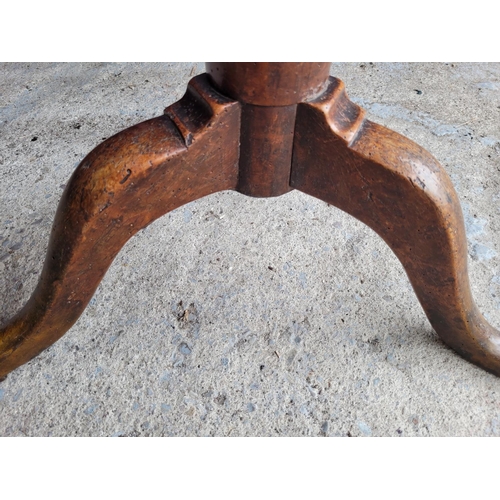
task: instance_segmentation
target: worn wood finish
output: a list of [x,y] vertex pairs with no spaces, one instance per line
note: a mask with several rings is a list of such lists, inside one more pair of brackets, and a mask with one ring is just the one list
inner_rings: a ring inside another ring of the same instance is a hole
[[241,148],[239,171],[238,191],[245,195],[257,197],[269,197],[282,195],[290,191],[290,177],[296,109],[296,105],[277,107],[267,107],[243,104],[242,109],[241,136],[240,140]]
[[468,360],[500,377],[500,333],[488,324],[475,305],[470,290],[467,271],[467,244],[462,213],[456,193],[446,172],[430,154],[415,143],[392,131],[366,120],[360,108],[348,100],[342,82],[332,78],[327,92],[315,101],[298,105],[291,186],[325,201],[356,217],[377,232],[392,249],[403,265],[429,321],[443,341]]
[[206,66],[207,73],[211,78],[218,90],[230,97],[244,103],[262,106],[287,106],[311,99],[319,95],[325,90],[328,80],[331,63],[281,63],[277,62],[263,63],[220,63],[208,62]]
[[80,164],[69,181],[59,205],[52,231],[45,263],[39,283],[26,306],[6,325],[0,330],[0,378],[31,359],[57,340],[74,324],[85,308],[115,256],[130,237],[162,215],[184,204],[217,191],[235,189],[237,181],[239,146],[240,104],[217,94],[204,75],[194,78],[190,83],[186,95],[177,103],[167,109],[165,115],[139,124],[112,137],[93,150]]
[[289,185],[296,109],[296,103],[315,97],[325,90],[329,75],[330,63],[210,63],[206,64],[207,73],[215,85],[222,93],[242,102],[241,145],[238,191],[245,195],[257,197],[269,197],[283,195],[291,190]]
[[74,173],[64,193],[57,212],[46,259],[38,286],[26,306],[0,332],[0,379],[59,339],[79,318],[116,254],[132,235],[162,215],[190,201],[221,190],[234,189],[251,196],[277,196],[295,188],[338,207],[367,224],[387,242],[402,263],[429,320],[442,339],[465,358],[500,377],[500,333],[490,326],[479,312],[471,295],[467,272],[467,245],[461,207],[448,175],[428,152],[400,135],[365,119],[363,110],[347,99],[342,82],[328,77],[329,63],[207,63],[208,74],[193,78],[183,99],[165,110],[165,115],[134,126],[105,141],[87,156]]

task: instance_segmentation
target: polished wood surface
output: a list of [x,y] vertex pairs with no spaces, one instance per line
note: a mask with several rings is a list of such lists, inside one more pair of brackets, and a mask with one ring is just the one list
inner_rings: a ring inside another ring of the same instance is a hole
[[130,237],[162,215],[186,203],[218,191],[233,190],[255,197],[279,196],[295,188],[332,204],[361,220],[379,234],[402,262],[427,317],[441,338],[466,359],[500,377],[500,333],[488,324],[473,302],[468,281],[465,229],[459,202],[448,175],[429,153],[401,135],[366,120],[362,109],[348,99],[341,81],[328,77],[329,63],[207,63],[207,74],[192,79],[183,98],[165,110],[164,115],[129,128],[100,144],[80,163],[67,186],[58,207],[44,267],[37,288],[24,308],[0,330],[0,379],[59,339],[79,318],[116,255]]
[[218,90],[225,95],[244,103],[262,106],[287,106],[315,98],[325,90],[329,78],[330,63],[278,63],[274,62],[266,63],[226,63],[208,62],[206,66],[207,73]]

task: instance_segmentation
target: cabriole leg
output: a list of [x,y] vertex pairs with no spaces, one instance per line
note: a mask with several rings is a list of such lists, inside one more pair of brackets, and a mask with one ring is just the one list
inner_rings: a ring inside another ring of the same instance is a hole
[[30,300],[16,316],[0,329],[0,378],[4,378],[12,370],[30,360],[61,337],[76,321],[84,310],[114,258],[130,237],[162,215],[186,203],[218,191],[236,188],[238,170],[240,105],[214,91],[204,74],[191,80],[185,96],[178,102],[165,110],[165,115],[139,124],[121,132],[98,146],[79,165],[70,180],[60,202],[53,226],[44,267],[38,284]]
[[456,193],[446,172],[430,154],[418,145],[398,134],[365,119],[363,110],[347,99],[342,82],[332,77],[328,91],[313,102],[298,104],[291,181],[292,187],[318,198],[347,212],[366,224],[379,234],[391,248],[402,263],[428,319],[442,340],[466,359],[495,374],[500,376],[500,333],[488,324],[476,306],[471,295],[467,270],[467,244],[462,213]]

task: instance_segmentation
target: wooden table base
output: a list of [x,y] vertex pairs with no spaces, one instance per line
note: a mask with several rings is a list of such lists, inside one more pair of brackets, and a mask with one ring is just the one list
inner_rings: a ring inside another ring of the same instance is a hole
[[428,319],[442,340],[467,360],[500,376],[500,333],[488,324],[472,300],[467,273],[467,246],[463,218],[458,198],[446,172],[428,152],[404,137],[366,119],[363,110],[348,99],[342,82],[329,76],[330,63],[207,63],[207,73],[191,79],[185,97],[165,110],[165,114],[122,131],[99,145],[80,163],[66,187],[55,218],[45,263],[38,285],[25,307],[0,330],[0,379],[41,352],[66,333],[83,312],[115,256],[130,237],[162,215],[198,198],[223,190],[235,190],[254,197],[278,196],[296,188],[339,208],[367,224],[383,238],[402,263]]

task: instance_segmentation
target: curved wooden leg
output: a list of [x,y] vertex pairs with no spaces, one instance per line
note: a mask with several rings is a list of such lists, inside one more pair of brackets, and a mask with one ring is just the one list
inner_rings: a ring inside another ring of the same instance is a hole
[[475,305],[470,290],[467,271],[467,244],[462,213],[456,193],[446,172],[429,153],[411,141],[394,132],[364,119],[364,111],[347,99],[342,81],[331,79],[328,91],[315,101],[298,105],[291,180],[292,187],[321,199],[356,217],[377,232],[391,248],[402,263],[428,319],[443,341],[468,360],[500,377],[500,333],[488,324]]
[[185,96],[177,103],[166,109],[165,115],[139,124],[124,131],[107,140],[91,152],[77,168],[68,184],[60,202],[53,227],[45,263],[39,283],[27,304],[9,323],[0,329],[0,378],[31,359],[60,338],[77,320],[85,308],[115,256],[130,237],[162,215],[184,204],[217,191],[235,189],[237,182],[239,146],[240,104],[222,96],[213,90],[204,74],[191,80]]

